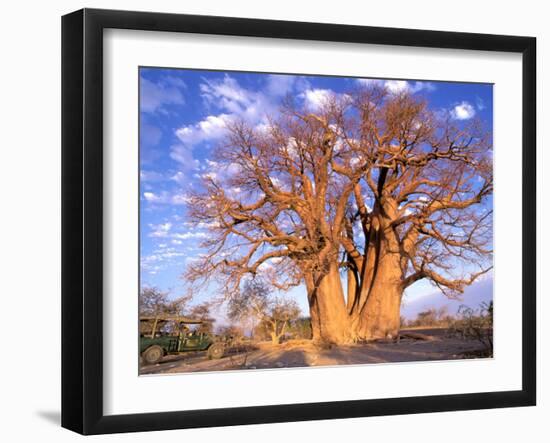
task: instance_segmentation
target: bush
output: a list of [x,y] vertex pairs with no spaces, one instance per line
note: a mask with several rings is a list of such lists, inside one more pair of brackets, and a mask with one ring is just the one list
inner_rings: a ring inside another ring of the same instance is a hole
[[451,335],[457,336],[463,339],[470,340],[476,340],[483,344],[485,350],[488,355],[492,356],[493,352],[493,302],[486,303],[482,303],[477,310],[463,305],[459,308],[456,319],[451,326],[449,331]]
[[292,335],[293,338],[298,339],[312,339],[312,332],[311,321],[309,317],[301,317],[291,322],[288,332]]

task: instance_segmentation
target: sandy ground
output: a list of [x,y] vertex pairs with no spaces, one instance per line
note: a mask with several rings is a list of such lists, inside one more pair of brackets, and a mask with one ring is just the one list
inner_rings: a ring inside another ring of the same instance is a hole
[[165,357],[162,362],[154,365],[141,367],[141,374],[149,374],[218,371],[223,370],[256,369],[344,365],[349,364],[369,364],[378,363],[460,359],[477,357],[476,352],[482,350],[482,345],[476,341],[469,341],[446,337],[446,329],[426,329],[404,330],[405,338],[401,338],[399,342],[391,341],[333,347],[329,348],[317,346],[308,340],[294,340],[278,345],[265,342],[256,344],[254,349],[244,352],[229,352],[225,357],[217,360],[209,360],[204,352]]

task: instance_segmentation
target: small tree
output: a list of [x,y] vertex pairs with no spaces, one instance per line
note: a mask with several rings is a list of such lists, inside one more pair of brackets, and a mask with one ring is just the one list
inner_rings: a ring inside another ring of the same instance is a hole
[[443,306],[442,306],[436,310],[436,320],[438,324],[439,324],[443,323],[446,317],[448,317],[448,307],[449,306],[445,305]]
[[416,322],[418,326],[432,326],[436,324],[437,318],[437,312],[434,308],[418,313]]
[[155,287],[143,287],[140,293],[139,308],[140,315],[145,316],[172,315],[182,315],[186,308],[192,297],[189,295],[183,296],[173,299],[169,299],[169,292],[162,291]]
[[284,299],[279,298],[270,303],[267,315],[264,316],[263,321],[268,324],[271,338],[273,344],[279,344],[286,331],[290,323],[298,318],[300,314],[300,310],[297,304],[294,300]]
[[296,301],[282,298],[270,298],[270,287],[259,278],[245,281],[243,289],[229,301],[228,308],[228,317],[233,321],[242,321],[248,319],[256,320],[258,325],[267,331],[273,343],[278,344],[281,338],[285,333],[290,322],[296,320],[301,313]]
[[152,287],[143,287],[140,293],[139,308],[140,315],[157,315],[165,311],[168,304],[167,292],[161,292],[158,288]]
[[[143,287],[140,293],[139,304],[139,309],[140,317],[153,317],[152,321],[141,322],[140,328],[142,333],[147,334],[151,334],[163,330],[164,332],[175,333],[179,333],[179,324],[172,322],[164,322],[158,323],[159,317],[164,316],[185,316],[188,310],[188,306],[192,299],[192,295],[187,295],[171,299],[169,297],[169,292],[162,291],[155,287]],[[160,329],[156,326],[160,325]]]
[[228,303],[227,315],[230,320],[241,324],[244,330],[244,325],[249,325],[253,336],[257,327],[262,320],[269,307],[269,300],[270,288],[260,279],[254,279],[244,282],[243,290],[233,296]]
[[190,307],[188,311],[188,315],[194,319],[203,320],[203,323],[200,324],[198,328],[198,332],[213,333],[213,323],[214,321],[211,317],[210,312],[212,304],[208,302],[204,302]]

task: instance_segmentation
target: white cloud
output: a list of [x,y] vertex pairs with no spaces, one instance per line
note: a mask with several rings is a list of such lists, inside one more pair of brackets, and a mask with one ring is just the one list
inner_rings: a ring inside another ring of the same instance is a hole
[[166,191],[162,191],[161,193],[148,192],[144,192],[143,196],[146,201],[153,204],[164,204],[183,205],[189,203],[189,197],[185,194],[181,193],[177,193],[173,194]]
[[481,111],[485,109],[486,106],[485,105],[484,101],[480,97],[476,97],[476,105],[477,109]]
[[176,252],[172,250],[171,250],[161,254],[161,259],[165,260],[177,257],[185,256],[186,254],[182,252]]
[[156,194],[152,192],[144,192],[143,195],[146,201],[153,203],[159,203],[163,200],[161,196]]
[[170,177],[170,180],[174,181],[179,184],[183,184],[186,183],[187,179],[187,176],[181,171],[179,171]]
[[229,122],[229,117],[223,114],[219,116],[209,116],[204,120],[198,123],[198,128],[206,135],[210,137],[212,136],[216,136],[224,130]]
[[[180,144],[175,144],[170,147],[170,157],[179,163],[180,172],[183,173],[198,168],[200,164],[198,160],[194,159],[192,150],[190,145]],[[183,175],[179,175],[179,181],[181,182],[183,178]]]
[[385,82],[383,80],[366,78],[360,78],[356,79],[357,82],[358,83],[365,86],[377,85],[381,85]]
[[241,167],[239,164],[235,163],[231,163],[224,168],[224,172],[228,175],[235,175],[241,172]]
[[304,101],[305,107],[311,110],[316,111],[320,109],[330,101],[336,95],[333,90],[323,89],[308,89],[299,95]]
[[240,113],[255,100],[256,93],[245,89],[240,86],[236,80],[228,75],[225,75],[223,80],[205,80],[200,86],[201,95],[208,104],[225,109],[233,113]]
[[227,123],[227,118],[232,119],[239,118],[253,124],[266,120],[265,118],[266,114],[270,114],[275,105],[274,98],[260,91],[255,91],[241,87],[237,81],[229,75],[225,75],[223,79],[219,80],[205,80],[200,86],[201,94],[207,106],[214,108],[222,112],[219,116]]
[[149,262],[145,260],[141,260],[141,267],[142,273],[147,273],[151,275],[155,275],[164,268],[158,265],[154,265]]
[[190,198],[185,194],[176,194],[171,196],[171,203],[177,205],[182,205],[186,204],[190,202]]
[[280,97],[285,95],[295,90],[301,90],[309,88],[309,82],[304,78],[299,76],[289,75],[275,74],[277,75],[269,75],[267,78],[267,87],[266,89],[268,94],[276,97]]
[[153,113],[160,111],[164,111],[163,107],[166,105],[181,105],[185,103],[184,97],[180,90],[180,87],[175,85],[173,83],[162,81],[155,83],[145,78],[141,77],[140,82],[140,110],[144,112]]
[[186,89],[187,87],[186,83],[179,77],[175,76],[165,76],[161,78],[162,82],[179,88]]
[[221,114],[217,115],[210,115],[193,125],[184,126],[176,130],[176,135],[182,143],[177,145],[172,146],[170,157],[182,164],[187,164],[192,156],[191,150],[193,146],[204,141],[215,141],[221,139],[225,134],[226,125],[234,118],[227,114]]
[[156,171],[146,170],[140,170],[140,180],[143,186],[148,192],[144,192],[144,197],[147,201],[160,203],[164,203],[170,199],[170,195],[166,192],[158,194],[159,193],[150,192],[153,188],[149,183],[156,183],[173,181],[180,185],[187,185],[188,181],[188,170],[193,169],[198,169],[200,162],[190,157],[187,162],[180,166],[181,170],[175,172],[171,171],[167,171],[164,174]]
[[140,173],[140,180],[143,182],[155,182],[162,181],[164,180],[164,176],[160,173],[155,171],[141,170]]
[[474,117],[476,112],[473,106],[467,101],[464,101],[454,106],[454,107],[451,111],[451,118],[458,120],[466,120],[470,119]]
[[435,91],[436,87],[433,83],[424,81],[416,81],[413,83],[408,83],[409,87],[409,91],[414,94],[414,93],[419,92],[423,90],[430,92]]
[[403,92],[407,92],[413,94],[424,90],[429,92],[435,90],[433,83],[425,81],[415,81],[413,82],[405,80],[390,80],[374,79],[362,78],[357,80],[358,83],[365,86],[376,85],[383,86],[392,94],[398,94]]
[[163,238],[168,236],[169,233],[172,226],[173,225],[169,222],[165,223],[163,223],[155,225],[150,223],[149,227],[151,228],[151,233],[150,231],[149,237]]
[[208,167],[212,168],[216,168],[220,167],[220,166],[219,162],[208,159],[205,159],[205,162]]
[[216,180],[216,179],[218,175],[216,172],[212,171],[205,173],[201,175],[201,178],[206,179],[212,180]]
[[271,75],[267,77],[264,89],[260,91],[243,88],[236,79],[226,74],[222,79],[204,79],[200,86],[200,92],[206,106],[210,109],[211,113],[195,124],[183,126],[176,130],[176,134],[183,146],[178,145],[172,149],[171,157],[181,163],[187,162],[188,158],[183,148],[189,149],[203,142],[217,142],[225,136],[227,125],[235,120],[243,120],[256,127],[270,124],[266,117],[272,114],[279,104],[281,96],[292,90],[299,88],[305,88],[310,84],[300,77],[285,75]]
[[195,239],[202,238],[208,238],[207,234],[203,232],[198,231],[196,232],[175,233],[172,236],[172,237],[179,240]]
[[385,86],[387,90],[391,93],[396,94],[403,92],[405,92],[409,90],[409,84],[407,81],[401,80],[389,80],[385,82]]
[[160,271],[166,269],[166,267],[176,264],[175,258],[187,256],[186,252],[179,251],[172,247],[154,251],[152,254],[142,256],[140,265],[142,270],[143,271],[153,275],[157,274]]
[[219,226],[218,222],[197,222],[199,223],[191,222],[188,221],[183,223],[184,226],[196,228],[201,229],[208,229],[215,228]]

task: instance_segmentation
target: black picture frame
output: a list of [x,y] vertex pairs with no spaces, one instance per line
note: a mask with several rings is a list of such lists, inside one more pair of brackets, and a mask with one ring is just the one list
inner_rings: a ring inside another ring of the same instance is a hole
[[[62,20],[62,426],[82,434],[96,434],[343,418],[525,406],[536,405],[536,100],[536,38],[525,37],[401,29],[174,14],[83,9],[64,16]],[[103,31],[108,28],[324,41],[507,52],[521,54],[523,70],[522,125],[523,243],[522,294],[522,390],[477,393],[299,404],[291,404],[107,416],[103,413],[103,298],[102,294],[103,274],[103,147]]]

